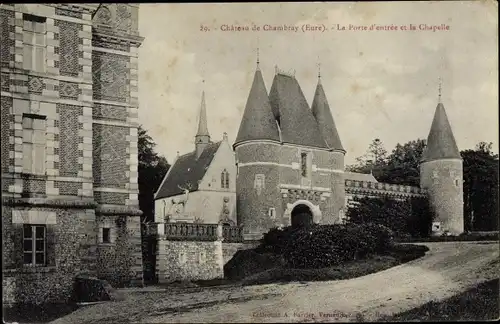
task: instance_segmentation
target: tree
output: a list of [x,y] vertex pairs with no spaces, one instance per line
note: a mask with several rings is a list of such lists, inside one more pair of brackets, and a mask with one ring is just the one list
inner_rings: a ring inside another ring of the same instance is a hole
[[154,151],[156,145],[153,140],[141,126],[138,131],[138,158],[139,162],[138,173],[139,199],[139,206],[143,213],[143,221],[152,221],[154,217],[154,195],[170,166],[165,158]]
[[370,145],[366,154],[356,159],[358,164],[345,168],[352,172],[372,173],[378,181],[396,184],[402,184],[415,186],[419,186],[419,165],[425,145],[425,140],[419,139],[408,142],[402,145],[398,143],[389,156],[382,143],[379,139],[375,139]]
[[420,182],[419,166],[426,143],[425,140],[419,139],[410,141],[402,145],[398,143],[387,159],[387,166],[380,175],[379,181],[397,184],[402,184],[414,186],[419,186]]
[[377,138],[372,141],[368,148],[366,152],[363,156],[356,158],[356,164],[352,166],[348,166],[346,169],[351,172],[368,173],[373,173],[376,178],[379,174],[383,172],[387,165],[387,152],[381,140]]
[[464,191],[464,205],[465,231],[487,231],[498,230],[498,197],[499,165],[498,154],[492,153],[492,143],[479,142],[474,150],[466,150],[461,152],[463,163],[464,183],[463,187]]

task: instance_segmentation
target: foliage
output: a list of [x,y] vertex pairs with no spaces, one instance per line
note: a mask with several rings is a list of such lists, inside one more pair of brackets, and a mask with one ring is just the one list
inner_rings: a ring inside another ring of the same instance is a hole
[[[492,143],[479,142],[474,150],[465,150],[461,152],[463,163],[464,214],[466,231],[489,230],[498,230],[499,164],[498,155],[492,152]],[[381,182],[419,186],[419,165],[425,146],[425,140],[419,139],[396,145],[391,154],[384,155],[383,144],[379,139],[375,139],[368,149],[366,154],[357,159],[357,164],[345,168],[351,172],[368,173],[372,172],[376,179]],[[425,236],[425,228],[418,229],[421,236]],[[423,213],[422,217],[430,217]],[[426,218],[425,223],[430,221]]]
[[351,172],[367,173],[374,172],[374,174],[385,167],[387,163],[387,152],[383,144],[380,139],[374,139],[370,145],[369,145],[368,149],[364,155],[356,158],[356,164],[352,166],[347,166],[347,170]]
[[154,213],[154,194],[160,185],[170,166],[165,158],[154,151],[156,145],[153,140],[142,127],[139,127],[138,136],[138,153],[139,165],[138,169],[139,203],[139,207],[143,212],[143,219],[147,221],[152,221]]
[[396,237],[401,238],[406,236],[417,237],[425,237],[429,236],[431,228],[433,216],[427,199],[415,198],[404,200],[397,200],[386,197],[380,198],[363,197],[354,199],[354,208],[349,208],[346,215],[349,223],[360,224],[368,222],[385,226],[393,231]]
[[[353,166],[348,166],[347,169],[352,172],[365,173],[372,173],[378,181],[383,182],[397,184],[402,184],[414,186],[419,186],[419,165],[425,145],[425,140],[419,139],[408,142],[402,145],[398,143],[389,156],[383,147],[383,143],[378,139],[375,139],[369,147],[366,154],[356,159],[357,163]],[[369,159],[366,157],[373,157],[375,158]]]
[[460,152],[463,159],[464,187],[464,197],[465,227],[466,231],[477,231],[498,230],[498,200],[499,192],[498,188],[499,178],[499,164],[498,155],[492,152],[492,143],[481,142],[477,145],[475,150],[467,150]]
[[362,259],[372,254],[379,253],[385,253],[390,247],[392,243],[392,231],[385,226],[366,223],[368,224],[332,225],[313,225],[309,227],[274,229],[267,233],[262,242],[262,251],[266,248],[271,251],[282,254],[289,266],[293,268],[318,268],[341,264],[351,260]]

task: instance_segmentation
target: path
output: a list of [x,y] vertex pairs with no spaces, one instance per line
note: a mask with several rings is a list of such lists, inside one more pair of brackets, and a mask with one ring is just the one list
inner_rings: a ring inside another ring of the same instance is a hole
[[[145,300],[130,300],[114,303],[97,305],[92,308],[82,309],[53,323],[92,322],[86,315],[97,319],[95,315],[100,313],[110,320],[116,320],[114,305],[122,309],[120,313],[129,312],[124,318],[136,323],[203,322],[313,322],[353,321],[361,318],[366,321],[373,320],[382,315],[389,315],[417,307],[429,301],[445,299],[480,282],[498,277],[498,263],[492,264],[499,256],[498,242],[489,244],[470,242],[451,242],[447,243],[426,243],[430,250],[425,257],[381,272],[349,280],[319,282],[275,284],[238,288],[208,289],[198,292],[181,294],[174,296],[166,292],[149,292],[149,303],[145,305]],[[182,307],[175,313],[176,307]],[[130,307],[135,308],[132,313]]]

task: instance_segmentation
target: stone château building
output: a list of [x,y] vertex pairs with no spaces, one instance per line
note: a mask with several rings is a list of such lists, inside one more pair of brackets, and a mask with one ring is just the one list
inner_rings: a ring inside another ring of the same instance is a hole
[[113,284],[142,284],[142,269],[137,171],[138,161],[137,145],[138,115],[138,48],[144,39],[138,35],[138,4],[9,4],[0,4],[1,62],[1,142],[3,277],[4,303],[65,301],[71,296],[74,277],[79,274],[87,274],[106,279]]
[[[403,200],[413,197],[429,200],[436,215],[436,222],[433,229],[436,233],[447,231],[453,234],[463,233],[463,207],[462,162],[444,107],[440,99],[435,114],[421,165],[421,187],[417,187],[380,183],[370,174],[345,172],[344,159],[346,151],[341,142],[319,75],[316,90],[310,107],[295,76],[276,69],[270,92],[266,89],[258,61],[257,67],[234,145],[234,158],[227,158],[224,163],[217,165],[217,170],[231,170],[235,171],[236,224],[242,228],[244,240],[256,240],[273,227],[315,222],[323,224],[341,223],[345,221],[345,211],[352,205],[349,201],[354,197],[369,197],[389,196],[395,199]],[[189,165],[195,165],[195,156],[208,157],[216,150],[197,141],[206,141],[199,129],[196,139],[196,150],[179,158],[165,178],[157,194],[157,199],[163,199],[171,192],[170,197],[180,197],[181,190],[176,188],[177,182],[186,180],[191,176]],[[198,158],[199,164],[195,170],[211,170],[210,159]],[[168,222],[158,200],[156,210],[158,223]],[[206,223],[217,223],[220,216],[216,215],[204,217]],[[199,215],[203,212],[203,208],[196,207],[193,211]],[[192,200],[192,206],[203,206]],[[163,233],[161,224],[158,228],[159,233]],[[201,156],[199,150],[206,150]]]

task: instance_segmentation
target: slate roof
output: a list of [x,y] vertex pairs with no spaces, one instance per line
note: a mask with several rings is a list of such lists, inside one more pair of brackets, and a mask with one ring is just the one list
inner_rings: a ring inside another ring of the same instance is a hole
[[344,150],[328,103],[324,90],[319,78],[312,105],[312,112],[317,122],[322,136],[326,142],[329,148],[339,150]]
[[206,146],[199,158],[196,158],[196,150],[192,152],[180,156],[172,166],[167,174],[167,178],[162,182],[161,186],[157,192],[155,199],[161,199],[181,194],[184,192],[178,186],[186,187],[188,183],[191,184],[190,192],[197,191],[199,183],[203,178],[215,155],[221,143],[221,141],[215,143],[211,143]]
[[375,177],[371,174],[367,174],[351,172],[344,172],[345,181],[346,180],[362,181],[371,182],[378,182]]
[[238,133],[234,144],[244,141],[251,140],[271,140],[280,141],[278,126],[274,118],[272,113],[268,95],[260,69],[257,69],[255,73],[253,82],[247,101]]
[[275,117],[279,122],[283,142],[300,145],[322,148],[329,148],[322,136],[317,122],[314,117],[300,86],[295,77],[278,73],[274,78],[269,97],[273,113]]
[[422,162],[443,159],[462,159],[459,151],[443,104],[439,103],[436,108],[435,114],[427,140],[427,144],[423,153]]

